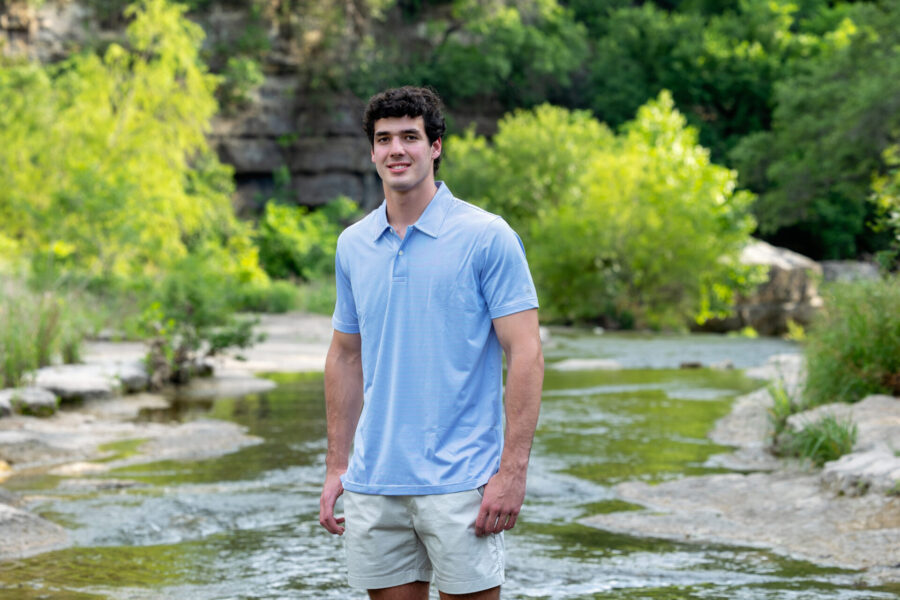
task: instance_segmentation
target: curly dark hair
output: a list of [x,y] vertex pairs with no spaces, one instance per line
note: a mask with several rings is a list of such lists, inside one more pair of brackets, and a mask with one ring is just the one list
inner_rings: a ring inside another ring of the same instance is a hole
[[[383,118],[402,117],[423,117],[425,132],[430,144],[443,136],[446,130],[442,101],[436,92],[430,88],[422,87],[404,86],[404,87],[389,89],[371,97],[365,110],[363,121],[363,126],[370,144],[374,145],[374,127],[376,121]],[[442,156],[440,155],[434,160],[433,169],[437,173]]]

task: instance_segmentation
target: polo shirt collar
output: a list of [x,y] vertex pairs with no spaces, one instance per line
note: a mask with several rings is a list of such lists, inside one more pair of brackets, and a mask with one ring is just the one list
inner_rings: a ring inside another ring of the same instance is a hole
[[[436,181],[437,191],[418,220],[410,226],[433,238],[438,237],[446,215],[453,201],[453,196],[448,187],[441,181]],[[390,226],[386,217],[386,199],[374,213],[374,218],[372,232],[373,241],[377,241]]]

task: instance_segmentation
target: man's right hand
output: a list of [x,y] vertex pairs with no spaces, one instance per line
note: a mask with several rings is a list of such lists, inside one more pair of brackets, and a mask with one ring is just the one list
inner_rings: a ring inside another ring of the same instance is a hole
[[319,520],[321,525],[332,534],[342,535],[346,529],[341,525],[345,522],[343,517],[335,517],[334,512],[335,505],[338,498],[344,491],[340,478],[340,474],[327,474],[320,500],[320,515]]

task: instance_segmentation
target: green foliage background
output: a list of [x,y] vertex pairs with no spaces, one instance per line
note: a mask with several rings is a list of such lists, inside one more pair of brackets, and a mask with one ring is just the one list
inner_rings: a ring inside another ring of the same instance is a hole
[[640,108],[635,119],[625,124],[617,136],[586,113],[544,105],[504,117],[491,143],[471,133],[461,138],[450,138],[446,145],[454,158],[447,167],[455,192],[507,217],[524,238],[542,303],[542,313],[552,320],[601,322],[621,327],[681,328],[692,319],[702,321],[727,311],[736,292],[757,281],[755,270],[740,265],[737,258],[755,224],[749,212],[752,195],[735,190],[736,173],[710,162],[708,151],[698,145],[696,131],[688,126],[667,92]]
[[757,235],[815,258],[851,258],[880,252],[890,247],[892,237],[877,229],[878,213],[871,200],[872,179],[889,171],[883,152],[898,142],[898,84],[900,73],[900,5],[891,1],[768,0],[631,2],[626,0],[585,1],[529,0],[446,0],[438,2],[383,2],[372,30],[350,45],[353,59],[332,81],[336,88],[348,83],[362,98],[388,85],[407,83],[432,85],[443,94],[450,108],[466,115],[476,112],[495,114],[548,102],[574,110],[587,110],[614,130],[632,119],[641,105],[668,89],[679,110],[699,134],[699,142],[710,150],[712,161],[740,171],[740,185],[760,196],[751,208],[758,221]]
[[255,0],[241,4],[247,23],[233,43],[206,44],[197,20],[218,4],[212,0],[87,2],[105,27],[125,28],[122,36],[91,41],[61,62],[45,65],[1,59],[0,80],[0,269],[40,290],[52,288],[132,300],[144,334],[166,332],[169,355],[177,348],[212,348],[223,325],[238,345],[246,328],[232,318],[237,309],[287,310],[303,302],[327,311],[335,236],[358,212],[347,200],[313,211],[271,198],[256,223],[237,220],[232,210],[233,172],[211,152],[206,137],[212,116],[246,109],[266,76],[289,55],[303,93],[319,101],[350,91],[363,98],[390,84],[434,85],[448,105],[451,122],[479,115],[482,128],[448,138],[445,170],[455,193],[505,216],[524,237],[549,320],[601,322],[612,326],[670,328],[724,314],[735,295],[752,287],[760,274],[738,266],[737,253],[753,234],[818,258],[878,257],[886,270],[896,268],[900,239],[900,5],[891,1],[771,0],[661,0],[639,3],[626,0]]

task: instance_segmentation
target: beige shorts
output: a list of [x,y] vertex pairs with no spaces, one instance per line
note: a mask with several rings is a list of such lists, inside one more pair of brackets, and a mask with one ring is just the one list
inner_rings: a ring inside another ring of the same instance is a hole
[[474,525],[482,500],[481,491],[474,489],[450,494],[403,496],[370,495],[348,492],[344,493],[345,528],[344,536],[348,568],[348,581],[351,586],[366,589],[378,589],[419,581],[434,582],[440,591],[451,594],[466,594],[496,587],[505,582],[503,533],[479,537],[474,534]]

